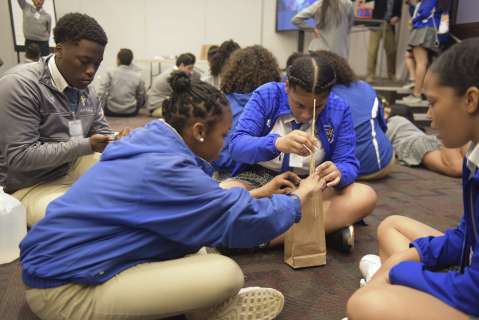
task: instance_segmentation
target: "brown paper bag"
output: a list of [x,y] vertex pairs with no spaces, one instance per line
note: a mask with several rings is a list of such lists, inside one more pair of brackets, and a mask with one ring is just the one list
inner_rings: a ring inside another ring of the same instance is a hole
[[284,262],[294,268],[301,268],[326,265],[326,248],[323,209],[321,194],[317,194],[312,197],[304,206],[301,219],[299,223],[293,225],[286,233],[284,243]]
[[[299,223],[293,225],[286,233],[284,241],[284,262],[294,268],[301,268],[326,265],[326,247],[324,221],[323,208],[323,203],[321,193],[316,193],[304,204],[303,208],[302,217]],[[316,109],[316,100],[315,98],[313,109],[312,136],[315,137]],[[314,174],[315,170],[314,151],[311,155],[309,171],[310,175]]]

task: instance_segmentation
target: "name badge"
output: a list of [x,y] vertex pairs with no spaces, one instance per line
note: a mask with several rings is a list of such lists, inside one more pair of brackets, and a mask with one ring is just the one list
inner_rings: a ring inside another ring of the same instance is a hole
[[71,120],[73,121],[69,121],[68,126],[69,124],[69,129],[70,137],[74,139],[79,138],[83,138],[84,136],[83,132],[82,121],[80,120]]
[[301,156],[296,154],[291,153],[290,155],[289,162],[289,166],[291,167],[298,168],[302,168],[303,166],[304,157]]

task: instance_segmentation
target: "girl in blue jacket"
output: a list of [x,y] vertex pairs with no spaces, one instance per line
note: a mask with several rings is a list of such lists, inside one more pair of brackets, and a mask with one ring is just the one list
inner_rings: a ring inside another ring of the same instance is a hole
[[[217,158],[231,124],[231,113],[226,99],[216,88],[203,82],[192,82],[186,74],[178,72],[169,79],[174,92],[164,106],[165,121],[155,120],[107,147],[99,162],[78,180],[65,195],[50,204],[45,218],[33,227],[21,244],[22,279],[27,287],[26,299],[33,312],[42,319],[153,319],[184,313],[193,313],[202,319],[272,319],[280,312],[283,305],[283,297],[277,290],[264,288],[249,288],[238,291],[243,284],[243,276],[238,266],[230,259],[216,254],[194,255],[202,246],[251,247],[266,242],[281,234],[301,218],[301,203],[314,192],[319,192],[321,184],[317,175],[305,178],[291,196],[271,193],[276,192],[288,193],[294,186],[286,174],[270,184],[251,193],[239,188],[224,190],[210,177],[211,169],[210,162]],[[205,308],[211,309],[193,312]]]
[[429,53],[439,52],[439,41],[437,31],[441,17],[441,12],[435,9],[437,4],[437,0],[422,0],[417,3],[415,7],[411,22],[412,28],[409,37],[408,44],[411,49],[415,63],[415,84],[413,94],[404,98],[405,101],[414,102],[418,102],[422,101],[422,95],[424,79],[429,63]]
[[367,82],[363,81],[357,80],[353,71],[346,60],[333,52],[321,50],[313,54],[326,57],[334,67],[337,78],[337,84],[333,87],[332,92],[336,94],[347,102],[351,110],[352,119],[356,135],[356,156],[359,161],[359,178],[363,180],[371,180],[383,178],[389,174],[394,167],[395,159],[393,147],[386,134],[387,128],[382,104],[376,94],[375,90]]
[[[248,102],[231,137],[230,149],[233,159],[241,164],[234,172],[236,178],[222,183],[224,187],[239,186],[250,189],[263,185],[282,172],[292,171],[298,177],[307,175],[309,171],[309,156],[313,151],[318,172],[327,183],[327,189],[322,193],[325,204],[325,228],[327,233],[342,229],[337,234],[344,250],[349,251],[353,248],[354,234],[351,225],[371,213],[376,204],[376,195],[373,189],[365,185],[354,183],[358,173],[359,164],[355,154],[355,134],[350,109],[346,102],[331,91],[337,80],[335,71],[324,57],[305,56],[297,59],[288,69],[288,79],[283,83],[272,82],[259,87]],[[310,135],[314,103],[316,103],[316,138]],[[282,241],[281,237],[272,242],[275,244]]]
[[349,299],[347,308],[349,320],[366,319],[441,319],[456,320],[477,319],[479,315],[479,173],[479,54],[479,38],[473,38],[456,45],[439,57],[431,67],[426,77],[426,94],[431,104],[428,113],[432,120],[432,126],[438,129],[439,137],[447,148],[458,148],[471,141],[471,147],[465,158],[463,170],[464,215],[458,226],[443,233],[419,222],[405,217],[391,216],[381,223],[378,230],[379,252],[382,265],[369,282]]
[[[244,108],[255,89],[266,83],[274,81],[280,81],[280,71],[276,59],[269,50],[259,45],[256,45],[236,50],[230,57],[223,68],[221,80],[221,89],[227,98],[231,108],[232,114],[232,127],[230,132],[234,130]],[[229,150],[229,144],[231,133],[225,139],[223,150],[221,151],[219,159],[212,163],[213,167],[218,171],[220,180],[230,177],[236,163],[232,160]]]

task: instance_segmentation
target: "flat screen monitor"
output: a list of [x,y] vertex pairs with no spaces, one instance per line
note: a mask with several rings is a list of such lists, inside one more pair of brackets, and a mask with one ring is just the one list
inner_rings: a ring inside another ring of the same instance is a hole
[[479,0],[455,0],[452,2],[451,19],[451,33],[456,37],[462,40],[467,38],[479,36]]

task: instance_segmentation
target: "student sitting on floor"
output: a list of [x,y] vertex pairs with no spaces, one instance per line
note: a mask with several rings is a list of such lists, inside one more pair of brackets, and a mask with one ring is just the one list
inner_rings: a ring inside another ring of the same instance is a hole
[[232,53],[240,48],[239,44],[232,40],[228,40],[223,42],[213,55],[212,53],[211,59],[209,60],[211,79],[208,80],[208,82],[212,83],[215,87],[220,88],[221,80],[221,74],[223,69]]
[[348,63],[345,59],[334,53],[327,51],[318,51],[312,54],[319,56],[323,56],[328,59],[333,66],[335,70],[337,78],[337,84],[333,87],[332,92],[342,98],[349,104],[351,111],[353,123],[356,135],[356,156],[360,162],[359,175],[359,179],[366,180],[380,179],[386,176],[393,170],[395,162],[393,147],[386,134],[387,127],[384,117],[384,111],[374,89],[366,82],[358,80]]
[[287,193],[294,187],[287,173],[251,193],[241,188],[223,189],[210,176],[212,169],[209,163],[218,157],[231,124],[231,112],[226,99],[220,91],[205,82],[193,81],[183,72],[175,72],[170,79],[173,95],[164,104],[164,120],[153,121],[108,147],[97,164],[74,184],[69,192],[49,206],[46,218],[33,228],[21,244],[21,258],[24,282],[27,286],[26,299],[34,313],[43,319],[154,319],[190,312],[202,319],[273,319],[282,309],[283,297],[277,290],[265,288],[250,288],[239,290],[243,285],[243,275],[239,267],[230,259],[217,254],[194,255],[202,246],[251,247],[268,241],[281,234],[301,218],[301,204],[324,185],[317,174],[302,180],[298,188],[290,195],[272,194],[279,192]]
[[463,169],[464,215],[458,226],[443,233],[419,222],[406,217],[394,216],[389,217],[381,223],[378,229],[379,252],[383,266],[374,273],[378,266],[374,266],[373,272],[365,270],[369,276],[374,275],[370,281],[350,298],[347,308],[349,320],[402,319],[437,319],[460,320],[477,319],[479,315],[479,246],[477,226],[479,222],[479,174],[478,170],[479,164],[479,57],[477,53],[479,49],[479,38],[473,38],[456,45],[444,53],[431,67],[427,74],[425,84],[426,94],[431,104],[428,113],[432,119],[432,126],[438,129],[440,139],[447,148],[459,148],[471,140],[471,146],[466,156]]
[[[421,165],[430,170],[453,177],[461,177],[462,173],[462,165],[465,153],[469,145],[467,144],[460,148],[446,148],[435,135],[427,134],[422,131],[417,127],[408,119],[399,115],[390,116],[391,108],[385,106],[385,115],[387,119],[388,128],[386,133],[394,148],[397,157],[401,164],[413,167]],[[387,101],[383,100],[384,105],[387,106]],[[396,114],[394,109],[392,114]],[[399,106],[395,106],[395,109]]]
[[159,75],[155,78],[154,78],[150,88],[147,94],[148,105],[148,109],[150,112],[152,117],[158,118],[162,118],[162,107],[163,101],[169,98],[172,92],[172,88],[169,84],[168,79],[173,71],[181,71],[191,76],[193,75],[194,66],[196,62],[196,57],[191,53],[184,53],[180,54],[176,60],[176,65],[172,68],[166,70]]
[[[325,229],[327,234],[337,230],[344,251],[350,251],[354,244],[354,231],[351,225],[371,213],[376,203],[376,192],[368,186],[354,182],[357,176],[359,164],[355,156],[355,136],[350,109],[346,102],[330,91],[337,81],[336,73],[329,61],[323,57],[306,56],[296,60],[288,70],[288,80],[284,83],[272,82],[259,87],[248,102],[232,135],[230,149],[233,159],[242,165],[234,171],[235,179],[227,180],[221,184],[225,187],[239,186],[249,189],[263,185],[281,172],[291,171],[298,176],[304,176],[308,174],[310,151],[313,151],[320,176],[326,180],[328,188],[322,193],[325,204]],[[316,137],[310,136],[314,101],[316,101]],[[281,237],[271,244],[282,242]]]
[[[231,132],[233,131],[245,106],[252,94],[254,90],[263,84],[275,81],[280,81],[280,73],[278,64],[275,58],[271,52],[262,46],[257,45],[236,50],[231,56],[223,69],[221,84],[221,89],[227,98],[231,108],[233,118]],[[235,165],[228,150],[231,133],[225,140],[225,143],[219,159],[213,163],[213,167],[218,171],[220,180],[231,175]]]
[[7,193],[12,193],[26,207],[28,226],[33,225],[44,216],[46,207],[50,202],[66,192],[72,183],[96,161],[95,152],[101,152],[112,139],[112,132],[105,119],[93,87],[91,83],[102,60],[107,38],[101,26],[91,17],[78,13],[71,13],[62,17],[55,26],[54,35],[56,45],[54,54],[38,62],[19,65],[3,74],[0,80],[0,127],[2,131],[0,135],[0,185],[4,186]]
[[33,43],[33,42],[27,45],[25,49],[25,58],[23,59],[23,63],[28,63],[37,62],[40,58],[41,54],[39,45],[37,43]]
[[145,89],[145,83],[141,77],[141,73],[133,67],[132,63],[133,59],[133,52],[129,49],[124,48],[119,50],[117,57],[117,68],[106,73],[105,78],[101,83],[98,95],[102,103],[104,111],[106,116],[121,117],[132,117],[137,115],[140,108],[144,106],[146,98]]
[[219,47],[218,45],[212,45],[208,48],[207,53],[207,58],[209,69],[207,74],[203,77],[200,79],[202,80],[208,83],[209,83],[219,89],[219,79],[217,76],[216,78],[212,76],[211,72],[211,68],[212,60],[215,55],[218,51]]

